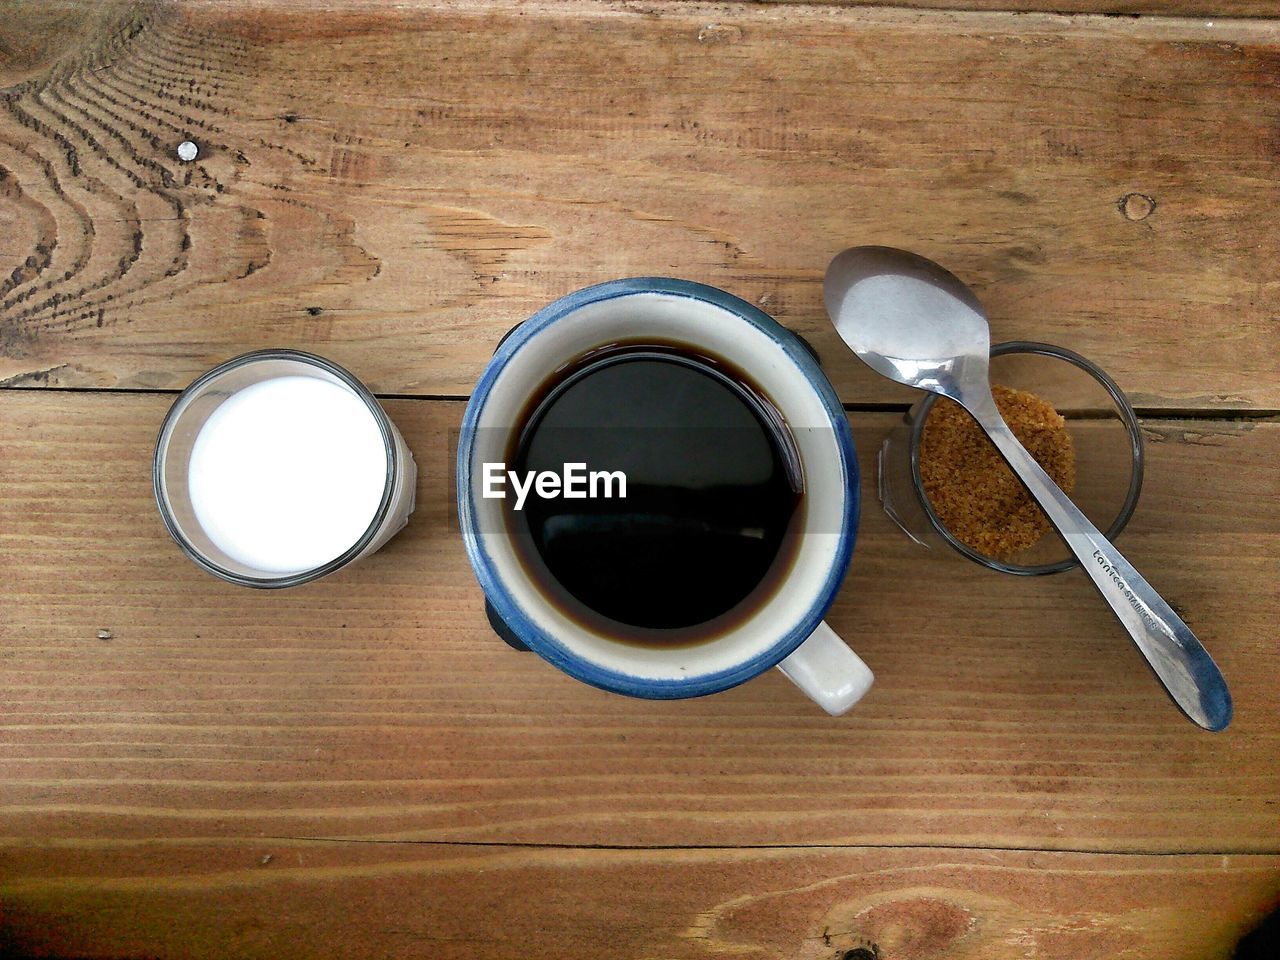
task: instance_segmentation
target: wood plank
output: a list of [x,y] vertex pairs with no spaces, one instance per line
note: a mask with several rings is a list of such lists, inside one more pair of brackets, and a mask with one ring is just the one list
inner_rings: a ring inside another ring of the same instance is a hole
[[0,886],[6,906],[0,929],[22,956],[118,958],[278,958],[414,957],[643,958],[686,960],[728,955],[751,960],[851,960],[944,957],[954,960],[1010,960],[1024,957],[1195,960],[1226,959],[1280,892],[1280,858],[1255,856],[1126,856],[954,850],[576,850],[292,841],[247,838],[230,842],[158,843],[0,848],[12,868]]
[[[877,687],[846,719],[828,719],[775,671],[719,696],[682,702],[642,702],[600,692],[567,678],[532,655],[512,652],[489,632],[454,522],[448,476],[460,402],[396,401],[387,405],[421,464],[418,510],[406,531],[369,561],[321,582],[285,592],[241,591],[199,572],[168,539],[156,515],[148,478],[151,448],[168,396],[2,391],[0,403],[0,835],[59,842],[273,836],[643,845],[938,844],[1141,852],[1280,853],[1280,719],[1276,581],[1280,539],[1280,423],[1162,422],[1152,427],[1146,490],[1123,548],[1195,627],[1231,681],[1238,717],[1222,736],[1200,732],[1178,714],[1080,573],[1035,579],[1005,578],[910,544],[880,511],[868,485],[855,565],[829,620],[878,672]],[[853,417],[866,476],[889,414]]]
[[[1143,407],[1266,410],[1280,407],[1274,323],[1280,304],[1275,134],[1280,118],[1280,31],[1267,22],[955,14],[821,6],[467,2],[335,9],[280,3],[130,6],[118,32],[98,31],[100,43],[31,56],[0,103],[0,278],[0,381],[21,385],[175,388],[224,357],[267,344],[311,347],[361,371],[380,393],[465,396],[501,333],[553,297],[622,274],[674,274],[714,283],[762,305],[814,341],[846,401],[900,401],[908,395],[862,368],[830,334],[820,301],[820,275],[831,254],[851,242],[880,242],[917,248],[956,269],[989,304],[996,339],[1035,338],[1072,346],[1106,366]],[[189,134],[201,144],[202,158],[185,166],[173,150]]]
[[[1241,17],[1274,18],[1280,13],[1274,0],[895,0],[889,3],[882,0],[739,0],[750,5],[804,8],[819,6],[846,7],[902,8],[950,12],[1045,13],[1059,15],[1202,17]],[[200,3],[229,5],[334,10],[377,9],[381,0],[193,0]],[[505,0],[409,0],[408,6],[430,6],[481,7],[499,5]],[[710,3],[705,0],[666,0],[723,15],[727,3]],[[630,0],[593,0],[603,6],[625,8]],[[648,12],[661,7],[664,0],[648,0],[642,7]],[[521,0],[528,7],[547,7],[547,0]],[[77,0],[59,0],[70,4]]]

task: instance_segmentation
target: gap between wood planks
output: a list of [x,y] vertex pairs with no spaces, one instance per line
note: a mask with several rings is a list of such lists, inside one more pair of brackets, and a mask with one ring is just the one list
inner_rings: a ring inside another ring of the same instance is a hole
[[[1280,422],[1280,408],[1250,408],[1144,407],[1135,405],[1134,410],[1139,419],[1147,421],[1211,420],[1233,422]],[[4,390],[14,392],[121,395],[177,396],[182,390],[162,388],[115,388],[64,386],[0,385],[0,396]],[[907,413],[911,404],[886,402],[846,402],[841,405],[846,413]],[[423,394],[375,393],[376,398],[382,401],[466,402],[470,397],[456,394]],[[1101,419],[1111,414],[1104,411],[1059,411],[1071,419]]]
[[[1006,853],[1043,853],[1081,855],[1174,857],[1201,856],[1280,856],[1280,848],[1263,850],[1241,848],[1176,850],[1135,847],[1113,848],[1011,846],[987,844],[934,843],[878,844],[871,843],[713,844],[626,844],[425,839],[401,839],[311,836],[263,835],[233,839],[295,843],[366,844],[493,848],[636,851],[640,852],[749,850],[811,850],[841,852],[879,850],[934,850]],[[181,838],[181,842],[198,841],[204,838]]]

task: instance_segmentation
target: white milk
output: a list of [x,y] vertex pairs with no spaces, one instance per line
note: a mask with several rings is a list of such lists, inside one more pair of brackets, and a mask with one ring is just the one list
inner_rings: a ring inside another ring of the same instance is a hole
[[387,455],[378,423],[366,405],[352,390],[329,381],[305,376],[284,376],[249,385],[224,401],[201,428],[193,446],[189,466],[189,493],[195,517],[216,546],[235,560],[269,574],[290,574],[312,569],[340,556],[365,533],[379,507],[386,483]]

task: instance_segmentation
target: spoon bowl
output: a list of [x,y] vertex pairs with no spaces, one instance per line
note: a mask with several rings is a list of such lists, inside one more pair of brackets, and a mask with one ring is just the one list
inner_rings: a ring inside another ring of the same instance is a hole
[[929,259],[906,251],[880,246],[863,246],[844,251],[831,262],[824,281],[824,303],[842,338],[864,362],[889,379],[956,399],[964,384],[975,386],[987,383],[990,334],[986,313],[973,292],[954,275]]

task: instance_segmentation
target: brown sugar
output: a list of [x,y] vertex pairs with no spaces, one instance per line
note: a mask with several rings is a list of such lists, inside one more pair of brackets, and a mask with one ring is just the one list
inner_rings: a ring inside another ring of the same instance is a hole
[[[1037,543],[1053,526],[975,421],[957,403],[940,397],[933,405],[923,430],[919,466],[925,492],[939,520],[958,540],[974,550],[998,560],[1007,560]],[[1030,393],[995,384],[993,394],[1000,411],[1013,433],[1061,488],[1069,494],[1075,486],[1075,452],[1065,421],[1049,403]]]

